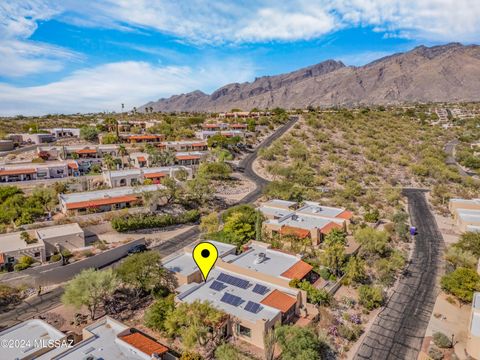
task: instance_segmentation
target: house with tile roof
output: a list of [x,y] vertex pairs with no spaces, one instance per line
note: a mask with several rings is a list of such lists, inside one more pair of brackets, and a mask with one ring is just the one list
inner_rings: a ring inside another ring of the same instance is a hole
[[209,241],[218,249],[219,257],[205,282],[192,257],[192,248],[186,248],[179,254],[173,255],[164,259],[164,267],[174,274],[178,282],[176,301],[180,302],[209,301],[214,306],[228,314],[229,319],[225,326],[224,333],[236,337],[257,347],[264,348],[263,337],[265,332],[279,324],[291,323],[294,319],[307,316],[310,320],[318,315],[317,309],[307,303],[306,294],[303,290],[290,287],[290,280],[295,279],[308,279],[313,267],[303,261],[300,256],[271,249],[269,244],[253,241],[246,246],[241,254],[236,254],[236,247],[233,245]]
[[121,209],[141,204],[143,193],[156,191],[164,189],[163,185],[155,185],[134,186],[136,187],[129,186],[110,189],[84,192],[80,192],[68,194],[60,194],[59,197],[61,210],[64,214],[71,213],[84,213],[88,211],[94,211],[101,212]]
[[350,211],[340,208],[330,207],[324,206],[316,202],[307,201],[300,203],[276,199],[260,204],[258,209],[266,219],[263,223],[264,230],[269,234],[277,233],[287,236],[293,236],[301,239],[310,238],[314,246],[319,245],[323,240],[324,236],[334,229],[340,229],[347,230],[348,226],[353,215]]

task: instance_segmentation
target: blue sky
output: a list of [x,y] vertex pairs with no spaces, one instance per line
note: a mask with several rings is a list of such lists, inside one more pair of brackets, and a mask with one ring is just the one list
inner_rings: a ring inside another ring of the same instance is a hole
[[33,0],[2,0],[0,4],[0,115],[119,111],[122,102],[129,109],[151,100],[198,89],[208,93],[227,83],[251,81],[258,76],[287,72],[328,59],[338,59],[349,65],[362,65],[388,54],[408,50],[420,44],[433,45],[456,41],[467,44],[476,42],[480,34],[480,2],[475,0],[292,0],[283,2],[268,0],[209,1],[205,0],[136,0],[71,0],[55,1]]

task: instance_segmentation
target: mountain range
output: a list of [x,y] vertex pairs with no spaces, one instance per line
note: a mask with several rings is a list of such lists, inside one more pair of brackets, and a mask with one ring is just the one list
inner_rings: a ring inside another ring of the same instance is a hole
[[139,107],[139,111],[144,111],[145,107],[152,107],[156,111],[172,112],[177,111],[227,111],[236,108],[246,111],[256,108],[263,109],[279,107],[286,108],[305,108],[309,106],[330,106],[381,105],[420,102],[439,102],[480,101],[480,46],[452,43],[445,45],[429,47],[419,46],[408,52],[394,54],[374,61],[364,66],[347,66],[340,61],[330,60],[285,74],[257,78],[252,82],[234,83],[223,86],[209,95],[198,90],[188,93],[160,99]]

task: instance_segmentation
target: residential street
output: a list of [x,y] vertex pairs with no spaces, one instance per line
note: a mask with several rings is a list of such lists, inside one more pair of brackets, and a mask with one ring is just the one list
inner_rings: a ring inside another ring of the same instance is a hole
[[407,360],[416,359],[430,318],[438,291],[437,279],[441,272],[443,263],[442,258],[443,239],[426,200],[424,190],[408,189],[403,191],[408,200],[408,205],[412,223],[418,231],[411,261],[407,268],[407,275],[401,278],[393,294],[366,335],[354,359],[403,359]]
[[455,160],[455,149],[459,142],[457,139],[450,141],[445,145],[445,152],[447,155],[446,163],[449,165],[454,165],[458,168],[459,174],[463,177],[469,177],[467,176],[473,177],[477,175],[477,174],[473,172],[469,172],[465,171],[463,167]]
[[[25,301],[13,310],[0,315],[0,328],[10,327],[21,321],[37,316],[60,304],[60,298],[63,293],[63,288],[58,288],[39,297],[35,297],[30,300]],[[260,148],[270,145],[275,140],[285,133],[290,127],[294,125],[297,120],[296,118],[290,120],[284,125],[266,139],[251,153],[246,158],[241,161],[241,166],[245,167],[245,176],[251,179],[256,184],[257,188],[241,200],[240,203],[247,203],[255,201],[261,194],[263,188],[268,181],[261,178],[252,170],[252,165]],[[198,225],[185,232],[173,237],[159,245],[152,248],[159,251],[163,257],[170,255],[195,241],[200,233]]]

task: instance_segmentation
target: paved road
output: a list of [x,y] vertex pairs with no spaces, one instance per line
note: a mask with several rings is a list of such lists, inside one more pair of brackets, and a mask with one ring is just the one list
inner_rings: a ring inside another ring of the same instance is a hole
[[401,278],[394,292],[366,335],[354,359],[372,359],[377,360],[402,359],[409,360],[417,358],[434,305],[438,290],[438,277],[441,273],[443,264],[441,252],[443,248],[443,239],[425,197],[425,192],[421,190],[411,189],[403,191],[408,200],[408,205],[412,223],[418,229],[412,259],[407,268],[408,275]]
[[255,190],[254,190],[244,197],[239,203],[251,203],[258,199],[261,196],[263,188],[267,185],[269,181],[263,178],[256,174],[253,170],[253,164],[257,157],[258,152],[261,148],[268,147],[272,142],[276,140],[280,137],[287,131],[298,121],[298,117],[296,116],[290,118],[290,120],[264,141],[251,153],[247,156],[239,163],[239,167],[243,167],[245,176],[254,182],[256,186]]
[[460,175],[463,177],[474,177],[478,175],[474,172],[471,172],[465,171],[463,167],[455,160],[455,149],[459,142],[457,139],[450,141],[446,144],[444,149],[446,154],[447,154],[447,158],[446,161],[447,165],[452,165],[456,166],[458,170]]
[[[10,327],[18,323],[43,313],[59,305],[61,296],[63,293],[63,288],[58,288],[38,297],[23,302],[13,310],[0,315],[0,328]],[[252,169],[252,165],[260,148],[268,146],[286,132],[298,119],[293,118],[271,135],[265,140],[240,163],[245,169],[245,175],[256,183],[256,189],[241,200],[240,203],[246,203],[255,201],[260,196],[264,185],[268,182],[254,173]],[[200,233],[198,226],[195,226],[187,231],[172,238],[157,246],[152,248],[157,250],[165,257],[179,250],[197,240]]]

